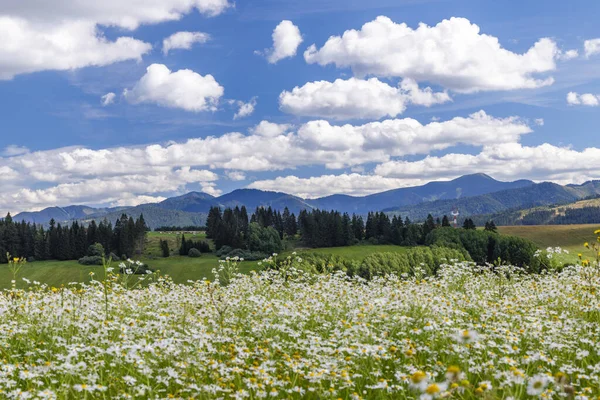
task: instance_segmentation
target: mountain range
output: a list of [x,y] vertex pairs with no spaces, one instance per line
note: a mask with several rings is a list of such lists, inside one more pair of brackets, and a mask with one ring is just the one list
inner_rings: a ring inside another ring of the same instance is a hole
[[574,201],[600,193],[600,182],[591,182],[581,185],[571,185],[563,186],[551,183],[536,184],[528,179],[509,182],[498,181],[485,174],[471,174],[449,181],[431,182],[422,186],[396,189],[361,197],[344,195],[335,195],[314,199],[306,199],[280,192],[273,192],[254,189],[240,189],[221,196],[215,197],[205,193],[193,192],[180,196],[167,199],[159,203],[145,204],[133,207],[97,208],[85,206],[51,207],[38,212],[24,212],[15,216],[15,220],[46,224],[52,219],[62,223],[75,220],[85,222],[106,219],[114,222],[123,212],[136,218],[143,213],[149,227],[203,225],[210,207],[217,206],[223,208],[239,206],[245,206],[251,214],[257,207],[271,207],[277,210],[282,210],[286,207],[292,212],[297,214],[304,209],[314,209],[333,210],[364,215],[371,211],[382,211],[399,214],[415,220],[422,220],[430,213],[435,216],[447,215],[457,206],[463,215],[490,214],[520,207],[528,207]]

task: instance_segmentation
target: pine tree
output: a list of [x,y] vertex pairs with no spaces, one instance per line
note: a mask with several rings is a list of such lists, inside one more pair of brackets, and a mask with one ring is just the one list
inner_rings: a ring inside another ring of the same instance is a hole
[[451,225],[449,219],[446,215],[444,215],[442,221],[442,227],[450,227]]
[[497,232],[497,228],[494,222],[495,221],[489,221],[485,223],[485,226],[484,230],[487,231],[496,233]]

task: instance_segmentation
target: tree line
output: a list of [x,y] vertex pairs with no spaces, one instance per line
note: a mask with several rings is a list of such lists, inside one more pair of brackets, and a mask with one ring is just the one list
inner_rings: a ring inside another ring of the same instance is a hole
[[52,218],[47,229],[40,225],[23,222],[15,222],[9,213],[4,219],[0,220],[0,263],[7,263],[6,253],[14,257],[23,257],[29,260],[75,260],[86,256],[90,247],[97,243],[101,244],[107,254],[130,257],[141,253],[144,249],[147,228],[143,215],[136,220],[124,214],[116,221],[114,227],[110,221],[104,220],[98,224],[92,220],[87,227],[76,221],[69,225],[61,225]]

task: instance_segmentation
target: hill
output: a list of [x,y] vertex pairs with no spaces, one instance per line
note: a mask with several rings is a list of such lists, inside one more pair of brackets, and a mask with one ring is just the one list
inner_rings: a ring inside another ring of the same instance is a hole
[[363,197],[356,197],[341,195],[335,195],[309,201],[316,208],[328,210],[334,209],[343,212],[365,214],[371,211],[378,211],[393,207],[411,206],[425,202],[441,200],[453,200],[511,189],[522,188],[533,185],[533,181],[521,180],[513,182],[502,182],[484,174],[474,174],[463,176],[450,181],[431,182],[421,186],[396,189]]
[[415,205],[383,210],[389,213],[408,217],[412,220],[424,220],[428,214],[438,217],[450,214],[451,210],[458,208],[462,217],[499,214],[504,212],[527,208],[571,203],[593,194],[600,195],[600,186],[598,180],[580,185],[561,186],[553,183],[540,183],[517,189],[504,190],[498,192],[454,200],[442,200]]
[[100,220],[106,218],[114,222],[123,212],[136,217],[142,212],[151,227],[166,225],[197,225],[204,222],[210,207],[217,206],[222,208],[244,206],[251,212],[257,207],[270,207],[281,211],[286,207],[297,214],[304,209],[314,209],[333,210],[364,215],[371,211],[384,211],[407,216],[415,220],[423,220],[430,213],[435,216],[447,215],[457,206],[463,216],[470,215],[496,214],[517,209],[573,202],[600,193],[600,182],[591,182],[581,185],[572,185],[562,186],[551,183],[536,184],[527,180],[520,180],[513,182],[503,182],[496,180],[485,174],[471,174],[450,181],[432,182],[422,186],[396,189],[362,197],[342,195],[335,195],[314,199],[306,199],[280,192],[265,191],[254,189],[240,189],[216,198],[206,193],[194,192],[171,198],[159,203],[127,208],[108,208],[98,209],[84,206],[54,207],[35,213],[20,213],[14,219],[46,224],[53,218],[58,222]]
[[205,226],[207,213],[195,213],[176,210],[165,209],[155,204],[146,204],[128,208],[125,210],[121,210],[99,215],[94,214],[80,220],[86,223],[96,220],[98,222],[105,219],[114,223],[124,213],[136,219],[143,213],[147,226],[152,230],[161,226]]
[[104,208],[95,208],[86,206],[74,205],[73,206],[61,207],[50,207],[38,212],[23,212],[16,215],[17,221],[24,221],[32,223],[44,224],[48,222],[52,219],[59,221],[81,220],[93,216],[98,216],[127,209],[130,207]]
[[477,225],[481,225],[487,221],[492,220],[499,226],[538,225],[560,225],[573,224],[600,223],[600,197],[595,197],[570,203],[551,205],[512,210],[491,214],[478,215],[473,217],[473,219]]

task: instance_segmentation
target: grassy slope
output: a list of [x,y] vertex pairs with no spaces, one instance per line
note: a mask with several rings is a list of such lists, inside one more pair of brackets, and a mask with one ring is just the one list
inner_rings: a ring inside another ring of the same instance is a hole
[[577,254],[581,253],[590,258],[594,257],[594,253],[582,247],[585,242],[593,242],[597,239],[593,231],[600,229],[600,225],[551,225],[529,226],[506,226],[497,228],[500,233],[522,237],[532,241],[541,248],[554,247],[558,246],[569,251],[571,256],[564,258],[566,262],[575,262],[577,259]]

